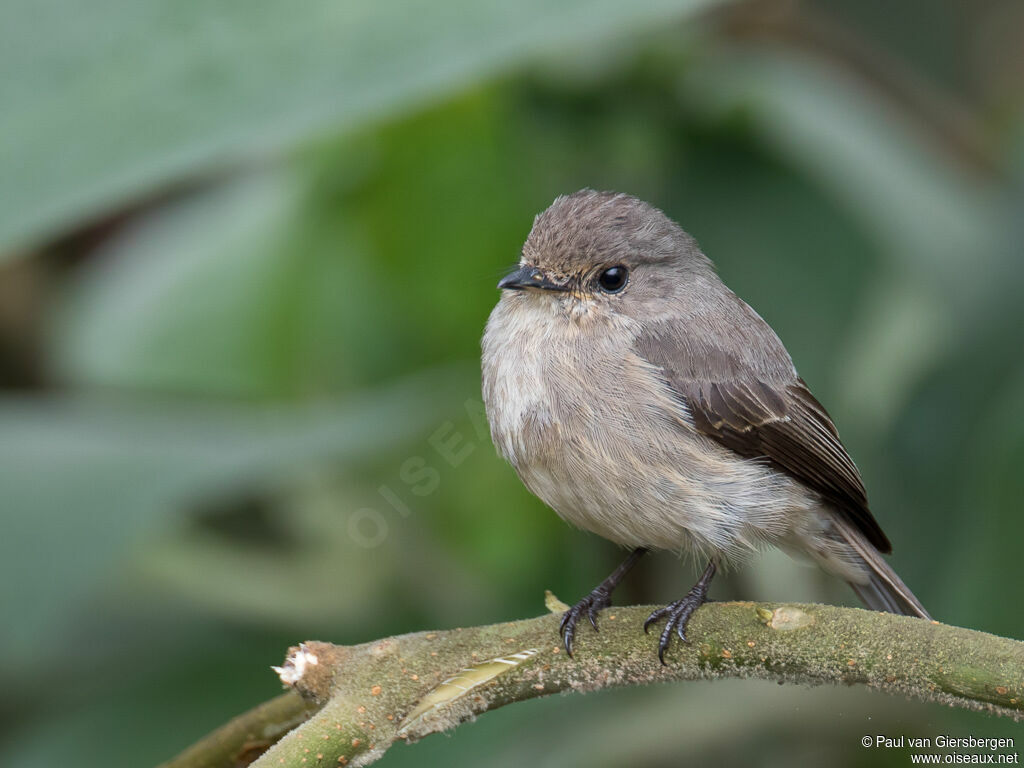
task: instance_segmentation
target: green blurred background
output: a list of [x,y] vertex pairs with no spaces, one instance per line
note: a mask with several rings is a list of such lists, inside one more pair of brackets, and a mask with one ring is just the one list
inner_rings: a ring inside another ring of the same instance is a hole
[[[833,413],[895,548],[894,565],[939,620],[1023,638],[1024,314],[1024,6],[1017,0],[935,0],[724,3],[692,0],[309,2],[158,0],[9,0],[0,6],[0,556],[0,765],[149,766],[162,761],[237,713],[281,691],[270,669],[294,641],[316,638],[351,644],[403,632],[541,614],[544,588],[573,603],[622,557],[610,544],[569,528],[525,491],[480,429],[478,341],[503,270],[515,262],[534,215],[559,194],[587,186],[631,192],[663,208],[699,239],[727,282],[776,328],[814,391]],[[454,734],[391,750],[381,765],[674,765],[684,761],[763,765],[908,765],[906,752],[861,749],[862,734],[1024,735],[1015,724],[854,690],[735,683],[682,685],[533,701],[490,714]],[[715,597],[856,603],[845,586],[773,553],[715,584]],[[617,598],[659,603],[679,596],[696,575],[694,566],[665,554],[639,567]]]

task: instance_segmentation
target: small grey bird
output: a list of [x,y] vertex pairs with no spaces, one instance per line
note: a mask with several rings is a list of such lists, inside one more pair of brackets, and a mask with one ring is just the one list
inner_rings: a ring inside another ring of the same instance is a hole
[[649,549],[663,549],[709,560],[703,575],[686,596],[651,614],[644,627],[666,618],[658,648],[662,663],[674,629],[683,642],[688,618],[707,598],[708,586],[719,564],[733,563],[767,544],[807,557],[847,581],[870,609],[929,618],[923,606],[881,556],[892,547],[870,511],[859,472],[840,441],[830,417],[799,376],[786,349],[766,321],[724,285],[694,239],[658,209],[629,195],[584,190],[558,199],[535,219],[518,268],[497,284],[503,293],[487,324],[483,340],[483,393],[493,442],[529,489],[567,521],[633,550],[619,568],[563,616],[560,630],[566,650],[572,654],[577,623],[585,615],[597,630],[596,617],[621,579]]

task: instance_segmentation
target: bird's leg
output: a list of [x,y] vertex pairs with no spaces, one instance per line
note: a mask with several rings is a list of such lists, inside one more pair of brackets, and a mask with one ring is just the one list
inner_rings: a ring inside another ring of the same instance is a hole
[[611,593],[618,585],[622,579],[648,550],[644,548],[637,548],[603,581],[585,597],[564,614],[560,626],[560,631],[567,653],[572,656],[574,640],[577,622],[581,616],[586,615],[596,632],[597,626],[596,618],[597,612],[611,604]]
[[646,633],[650,625],[663,618],[667,617],[666,625],[660,636],[658,656],[661,663],[665,664],[664,655],[669,645],[673,628],[683,642],[689,642],[686,637],[686,627],[691,616],[702,604],[709,601],[707,594],[711,580],[716,572],[716,564],[712,559],[697,582],[683,598],[653,612],[644,623],[644,629]]

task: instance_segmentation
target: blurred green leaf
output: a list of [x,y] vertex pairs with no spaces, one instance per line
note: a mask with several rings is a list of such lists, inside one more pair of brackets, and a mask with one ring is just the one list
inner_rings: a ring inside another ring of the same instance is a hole
[[93,386],[240,396],[277,394],[283,372],[278,364],[279,322],[290,292],[289,263],[298,258],[280,244],[300,202],[299,184],[281,174],[262,174],[233,181],[158,210],[127,230],[81,269],[63,298],[51,337],[55,371],[65,382]]
[[333,126],[346,126],[418,106],[440,94],[487,78],[539,55],[664,22],[712,4],[714,0],[569,0],[564,2],[481,0],[388,2],[316,0],[297,6],[264,0],[232,0],[215,3],[145,0],[127,5],[119,0],[96,0],[86,13],[72,0],[10,0],[0,6],[0,210],[0,253],[42,239],[185,175],[259,153],[282,149]]
[[373,393],[351,395],[344,403],[262,409],[148,401],[111,402],[90,398],[9,399],[0,403],[0,485],[4,490],[4,534],[0,539],[0,560],[6,568],[0,598],[3,616],[14,617],[0,639],[5,658],[12,660],[31,646],[41,647],[62,618],[84,609],[84,600],[145,530],[168,523],[183,506],[254,489],[270,490],[298,469],[324,463],[354,463],[384,449],[396,447],[436,426],[443,413],[456,413],[473,385],[463,369],[427,373]]
[[[684,93],[692,102],[716,111],[743,109],[761,139],[804,172],[857,217],[890,251],[891,257],[931,279],[959,285],[962,292],[975,287],[963,284],[964,274],[959,268],[967,257],[986,260],[978,266],[989,266],[998,237],[997,187],[984,177],[970,173],[934,143],[935,139],[856,74],[827,59],[802,55],[777,47],[752,45],[723,47],[686,73]],[[989,275],[981,268],[969,278],[983,283]],[[977,294],[964,295],[965,302]]]
[[[57,302],[49,340],[50,365],[65,385],[241,397],[297,397],[335,392],[479,354],[479,332],[495,298],[495,284],[504,267],[515,261],[534,203],[521,200],[528,178],[503,150],[514,138],[507,101],[481,91],[374,132],[372,140],[360,135],[312,146],[289,168],[248,174],[160,207],[120,231],[74,271]],[[441,190],[445,206],[434,209]],[[430,323],[409,320],[429,316]]]
[[[360,460],[358,473],[301,471],[274,500],[274,517],[281,540],[256,545],[236,537],[212,534],[208,528],[192,526],[147,541],[135,550],[132,572],[150,590],[155,580],[161,592],[169,588],[177,597],[198,604],[213,615],[261,622],[268,626],[291,627],[300,635],[320,634],[363,641],[377,634],[407,629],[408,623],[395,624],[388,613],[399,615],[411,605],[442,622],[458,623],[488,604],[492,591],[478,569],[466,567],[467,552],[448,549],[430,531],[446,520],[442,506],[446,498],[444,490],[427,495],[416,494],[397,475],[410,456],[396,457],[386,477],[373,470],[371,453],[369,468]],[[416,445],[415,457],[437,471],[443,485],[456,485],[456,479],[427,443]],[[488,476],[487,467],[473,460],[460,467],[459,474]],[[423,573],[430,573],[429,583],[423,584]],[[400,510],[388,499],[398,497]],[[388,497],[379,492],[386,485]]]

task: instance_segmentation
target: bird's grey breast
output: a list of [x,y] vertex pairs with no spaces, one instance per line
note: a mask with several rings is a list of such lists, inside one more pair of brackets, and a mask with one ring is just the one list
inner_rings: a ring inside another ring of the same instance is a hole
[[566,321],[549,300],[520,294],[504,295],[489,318],[483,341],[483,393],[493,440],[499,452],[518,470],[552,448],[563,426],[555,411],[558,405],[554,392],[558,375],[556,369],[564,364],[564,354],[567,348]]
[[513,465],[526,487],[568,521],[623,545],[738,553],[752,549],[760,538],[776,536],[787,500],[789,480],[761,462],[746,460],[696,430],[688,403],[667,382],[664,369],[638,354],[634,342],[644,330],[640,322],[618,314],[575,317],[551,310],[552,303],[519,294],[498,303],[484,336],[483,388],[493,439],[500,453]]
[[662,383],[660,371],[632,353],[632,342],[640,329],[637,322],[621,315],[571,314],[542,297],[512,295],[499,302],[489,321],[483,344],[483,389],[493,440],[500,453],[513,465],[528,488],[570,522],[620,541],[599,519],[610,504],[620,508],[636,477],[636,468],[648,458],[652,447],[651,420],[667,422],[681,418],[681,406]]

